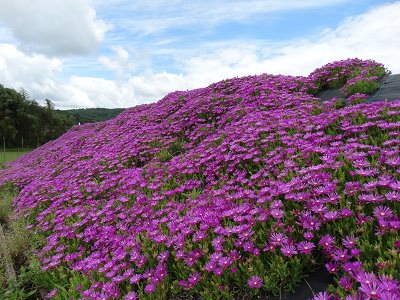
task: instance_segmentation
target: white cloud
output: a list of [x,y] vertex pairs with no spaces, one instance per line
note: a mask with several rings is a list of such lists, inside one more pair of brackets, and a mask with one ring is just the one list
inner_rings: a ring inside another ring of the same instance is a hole
[[257,41],[252,43],[248,41],[238,41],[232,44],[226,43],[209,45],[206,54],[200,54],[196,56],[180,58],[185,70],[185,77],[190,78],[190,82],[196,82],[204,85],[211,82],[229,77],[264,73],[278,74],[307,75],[316,68],[331,61],[355,57],[366,59],[372,59],[383,63],[395,73],[400,73],[400,61],[397,56],[400,48],[400,23],[393,21],[400,19],[400,2],[374,8],[365,14],[347,19],[335,29],[328,29],[312,39],[297,40],[279,44],[270,44]]
[[113,46],[112,49],[115,53],[115,57],[113,58],[106,56],[100,56],[98,59],[99,62],[107,68],[111,70],[118,79],[123,79],[124,76],[130,73],[136,66],[134,63],[129,60],[130,56],[127,50],[120,46]]
[[61,60],[54,58],[48,58],[42,55],[37,54],[27,55],[17,49],[14,45],[8,44],[0,44],[0,83],[17,88],[25,87],[28,83],[28,85],[33,82],[41,83],[54,76],[61,71],[62,64]]
[[361,15],[347,19],[334,29],[327,29],[312,38],[272,44],[264,41],[243,40],[204,44],[199,48],[182,50],[175,53],[175,62],[176,72],[157,72],[152,70],[151,65],[141,65],[145,71],[138,71],[138,54],[121,47],[114,47],[111,57],[102,56],[98,59],[100,64],[114,72],[116,80],[92,77],[72,76],[64,80],[59,79],[62,72],[62,61],[35,54],[31,55],[21,52],[14,46],[7,44],[0,44],[0,83],[17,88],[24,87],[36,99],[51,98],[58,108],[87,107],[129,107],[142,103],[146,103],[160,99],[169,92],[202,87],[216,81],[232,77],[264,73],[279,74],[307,75],[316,68],[335,60],[356,57],[375,60],[383,63],[395,73],[400,73],[400,61],[397,56],[400,48],[400,23],[394,21],[400,19],[400,1],[373,9]]
[[143,1],[113,0],[110,8],[110,0],[96,0],[95,3],[97,7],[113,11],[114,10],[123,9],[130,12],[129,17],[124,20],[124,26],[129,28],[132,31],[144,35],[162,31],[173,28],[181,28],[200,24],[203,28],[207,26],[212,26],[229,21],[245,21],[256,15],[263,15],[274,12],[314,8],[330,6],[350,1],[348,0],[304,0],[300,1],[294,0],[290,1],[284,0],[221,0],[217,1],[211,0],[194,1],[178,0],[171,0],[167,1],[163,0]]
[[90,5],[89,0],[42,0],[28,1],[0,0],[0,25],[2,24],[8,28],[19,42],[21,48],[27,52],[32,51],[54,55],[72,55],[88,53],[96,49],[98,45],[103,39],[105,32],[109,29],[109,25],[103,21],[96,18],[96,12]]

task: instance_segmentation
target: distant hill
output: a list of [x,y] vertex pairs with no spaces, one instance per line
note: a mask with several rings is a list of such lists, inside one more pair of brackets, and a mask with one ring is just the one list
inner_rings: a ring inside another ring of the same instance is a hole
[[79,109],[61,110],[56,110],[60,113],[67,116],[71,116],[74,120],[76,124],[81,123],[81,124],[85,123],[89,123],[108,120],[113,118],[122,112],[125,109],[121,108],[110,109],[104,108],[87,108],[83,109]]

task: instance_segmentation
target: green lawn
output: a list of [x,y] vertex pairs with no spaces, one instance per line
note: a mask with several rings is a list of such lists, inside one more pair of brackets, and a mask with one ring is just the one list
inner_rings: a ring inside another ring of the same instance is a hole
[[24,154],[29,152],[31,150],[18,150],[20,151],[14,150],[6,150],[5,152],[1,150],[0,151],[0,163],[3,163],[8,162],[14,160],[20,156]]

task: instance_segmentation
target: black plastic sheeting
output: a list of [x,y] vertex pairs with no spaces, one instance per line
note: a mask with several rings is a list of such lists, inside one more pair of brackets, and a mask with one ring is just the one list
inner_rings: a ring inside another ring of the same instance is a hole
[[368,97],[368,102],[373,102],[385,100],[391,101],[392,100],[396,100],[400,99],[400,74],[395,74],[397,75],[392,75],[388,76],[379,89],[373,93],[373,94]]
[[336,88],[332,89],[325,89],[317,93],[316,97],[321,99],[323,101],[329,101],[333,98],[340,98],[344,99],[346,98],[344,93],[341,92],[340,88]]
[[[380,83],[380,88],[372,94],[367,98],[367,102],[387,101],[396,100],[400,100],[400,73],[395,75],[390,75],[382,79]],[[316,96],[323,101],[330,101],[333,97],[345,99],[346,98],[345,94],[341,92],[340,88],[336,88],[334,89],[326,89],[319,92]]]
[[311,299],[318,293],[326,290],[329,284],[334,283],[333,276],[323,267],[312,274],[302,280],[299,286],[295,289],[294,293],[291,293],[278,296],[271,297],[261,297],[258,299],[267,300],[265,299],[274,300],[306,300]]

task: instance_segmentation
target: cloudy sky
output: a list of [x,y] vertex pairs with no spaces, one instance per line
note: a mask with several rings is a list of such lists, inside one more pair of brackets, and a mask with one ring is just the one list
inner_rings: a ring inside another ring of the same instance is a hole
[[57,108],[101,107],[129,107],[158,100],[168,93],[177,90],[185,90],[205,86],[213,82],[231,77],[264,73],[306,75],[316,68],[328,62],[351,57],[368,58],[384,63],[394,73],[400,73],[400,1],[358,0],[199,0],[161,0],[0,0],[0,84],[18,89],[23,88],[34,98],[41,102],[46,98],[52,99]]

